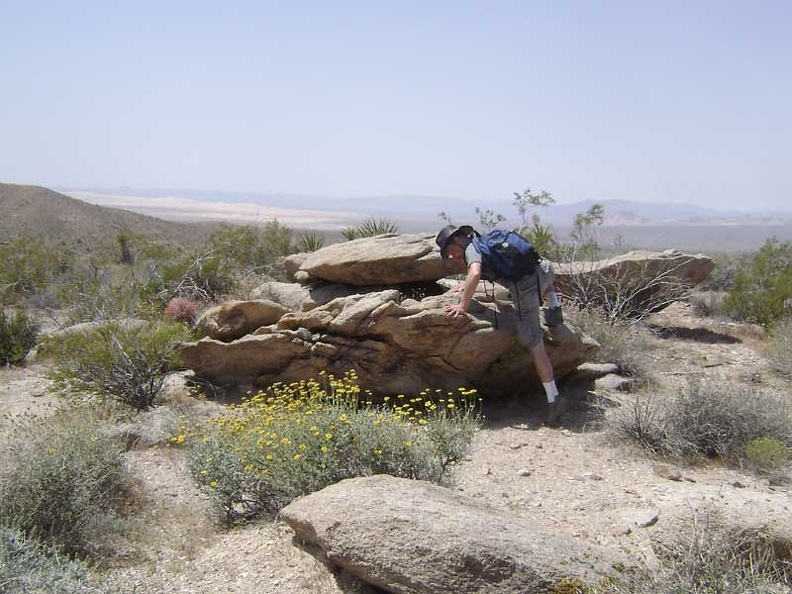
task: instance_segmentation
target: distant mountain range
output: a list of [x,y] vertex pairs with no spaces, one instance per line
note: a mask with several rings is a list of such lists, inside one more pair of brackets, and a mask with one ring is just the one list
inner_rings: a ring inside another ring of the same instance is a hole
[[[444,213],[454,221],[476,223],[476,208],[490,209],[507,217],[509,223],[518,224],[516,208],[507,200],[486,203],[469,200],[432,196],[400,195],[376,195],[352,198],[331,198],[323,196],[276,193],[269,194],[181,189],[147,189],[124,187],[110,188],[75,188],[61,190],[67,194],[91,193],[97,195],[136,197],[152,199],[183,198],[204,202],[243,203],[283,209],[294,209],[312,211],[354,213],[361,217],[393,218],[412,228],[416,227],[433,228],[441,222],[440,213]],[[792,212],[777,212],[725,211],[688,204],[671,202],[664,204],[622,200],[595,201],[604,206],[605,226],[672,224],[784,224],[792,222]],[[596,202],[590,199],[569,204],[557,204],[532,210],[546,223],[570,227],[576,214],[585,212]]]
[[[22,236],[37,238],[63,246],[92,250],[113,240],[120,230],[179,245],[201,242],[221,222],[249,225],[258,225],[275,219],[298,232],[312,230],[338,241],[341,229],[358,224],[370,217],[391,219],[402,233],[433,233],[444,223],[437,214],[444,211],[454,223],[478,225],[477,206],[510,215],[516,210],[510,203],[478,205],[468,201],[450,201],[444,198],[409,196],[375,197],[368,199],[329,200],[318,197],[267,195],[126,189],[85,191],[66,190],[60,193],[43,187],[0,184],[0,243]],[[676,249],[691,253],[739,252],[758,249],[770,238],[792,242],[792,213],[769,214],[729,213],[680,204],[661,205],[624,201],[604,201],[606,224],[598,230],[598,240],[603,247],[615,246],[620,251],[639,248],[654,250]],[[587,211],[593,201],[535,209],[543,222],[552,225],[561,241],[567,241],[574,215]],[[517,226],[519,221],[509,219],[502,226]]]

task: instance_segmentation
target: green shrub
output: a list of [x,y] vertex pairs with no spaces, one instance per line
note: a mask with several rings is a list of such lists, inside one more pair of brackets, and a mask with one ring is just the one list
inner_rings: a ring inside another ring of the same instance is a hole
[[7,528],[0,528],[0,591],[10,594],[17,593],[76,594],[111,594],[121,591],[120,585],[112,583],[106,579],[99,579],[92,575],[88,566],[84,561],[69,558],[56,548],[47,546],[18,530]]
[[298,252],[308,253],[316,251],[322,248],[325,242],[325,237],[314,230],[311,230],[300,235],[298,239]]
[[67,555],[87,555],[94,552],[116,523],[116,508],[125,499],[130,482],[124,459],[124,444],[120,438],[111,436],[95,419],[84,413],[73,412],[45,418],[24,418],[17,421],[3,453],[5,462],[0,469],[0,525],[13,528],[48,545],[62,549]]
[[39,326],[21,310],[15,310],[8,314],[0,307],[0,366],[13,365],[21,362],[36,344]]
[[380,235],[394,233],[398,232],[398,227],[391,219],[377,219],[374,217],[370,217],[362,223],[356,226],[342,230],[342,235],[348,240],[370,237],[375,237]]
[[163,386],[166,375],[178,366],[178,357],[175,351],[177,343],[193,339],[190,330],[182,324],[174,323],[122,322],[111,322],[101,325],[96,325],[84,331],[78,330],[47,339],[45,352],[52,357],[53,363],[50,376],[59,390],[80,395],[92,395],[116,400],[137,410],[146,410],[154,405],[154,401]]
[[395,406],[362,403],[355,375],[350,372],[341,379],[326,375],[324,385],[316,381],[274,386],[267,392],[258,393],[229,411],[228,415],[192,429],[186,427],[172,440],[176,443],[188,443],[188,467],[195,481],[211,491],[227,520],[250,516],[265,510],[278,510],[295,498],[346,478],[382,473],[438,482],[443,478],[449,465],[460,458],[466,450],[478,425],[478,417],[473,410],[473,391],[461,391],[457,398],[445,397],[433,402],[428,396],[412,399],[397,398]]
[[22,238],[4,245],[0,244],[0,297],[14,298],[22,296],[29,296],[43,292],[56,277],[70,266],[72,258],[61,250],[57,250],[29,238]]
[[782,467],[789,458],[790,450],[783,442],[777,439],[765,437],[759,437],[749,442],[745,448],[745,456],[750,463],[756,468],[762,471],[775,471]]
[[789,301],[792,297],[792,243],[780,243],[775,239],[770,239],[754,256],[741,264],[734,278],[731,289],[724,300],[724,311],[737,319],[770,327],[779,320],[790,313]]

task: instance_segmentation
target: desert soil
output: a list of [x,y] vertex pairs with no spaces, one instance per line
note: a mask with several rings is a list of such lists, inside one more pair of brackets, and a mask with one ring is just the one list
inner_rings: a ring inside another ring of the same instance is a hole
[[[528,402],[511,402],[497,409],[485,410],[485,419],[468,456],[455,468],[453,488],[493,507],[532,517],[564,533],[624,551],[650,565],[656,564],[655,545],[689,537],[695,524],[709,518],[740,526],[783,525],[791,535],[789,487],[773,485],[767,480],[716,464],[677,467],[652,459],[645,454],[611,442],[594,421],[598,404],[628,405],[633,395],[579,385],[565,389],[569,405],[559,428],[543,427],[539,421],[542,410]],[[130,467],[139,480],[144,501],[135,531],[105,570],[137,594],[196,593],[334,594],[343,592],[331,573],[316,559],[292,543],[292,531],[280,521],[265,519],[236,530],[224,530],[214,519],[206,496],[193,486],[185,470],[180,451],[163,442],[127,453]],[[759,329],[696,317],[688,307],[678,304],[650,320],[658,329],[651,352],[660,388],[680,390],[690,375],[788,392],[788,383],[773,371],[761,353],[765,338]],[[48,391],[42,364],[32,363],[24,367],[0,371],[0,413],[46,414],[58,404]]]

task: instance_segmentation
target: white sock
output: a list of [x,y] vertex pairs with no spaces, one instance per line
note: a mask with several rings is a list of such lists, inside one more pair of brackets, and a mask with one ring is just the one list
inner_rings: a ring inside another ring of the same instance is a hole
[[550,380],[552,381],[542,383],[545,390],[548,404],[551,404],[555,402],[556,397],[559,393],[556,384],[554,380]]
[[560,298],[557,292],[550,292],[545,296],[547,297],[548,307],[553,308],[557,308],[561,306]]

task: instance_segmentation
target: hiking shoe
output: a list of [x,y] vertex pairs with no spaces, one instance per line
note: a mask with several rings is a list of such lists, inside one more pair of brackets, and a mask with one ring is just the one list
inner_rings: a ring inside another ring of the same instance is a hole
[[554,327],[563,324],[563,315],[561,307],[549,308],[545,310],[544,315],[545,322],[548,327]]
[[553,428],[560,426],[561,416],[566,408],[566,403],[559,397],[556,401],[547,404],[547,408],[543,425]]

